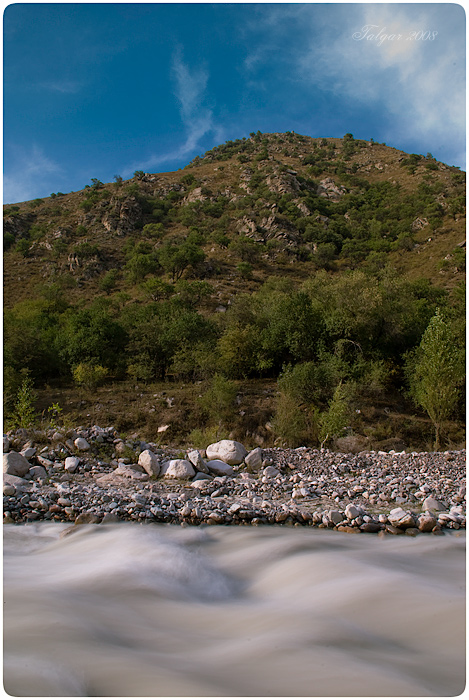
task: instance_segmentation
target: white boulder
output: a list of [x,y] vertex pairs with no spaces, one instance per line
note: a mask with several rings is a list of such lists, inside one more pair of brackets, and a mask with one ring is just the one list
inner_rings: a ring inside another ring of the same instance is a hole
[[263,452],[261,448],[257,447],[247,454],[244,460],[247,466],[253,469],[257,469],[262,467],[263,457]]
[[160,473],[160,464],[158,459],[155,453],[148,449],[146,449],[140,453],[138,460],[138,464],[142,467],[149,476],[158,476]]
[[222,440],[208,446],[206,450],[206,455],[209,460],[213,460],[218,459],[230,465],[237,465],[242,463],[247,454],[247,451],[241,443],[231,440]]
[[187,460],[178,459],[174,460],[170,460],[164,475],[165,478],[180,479],[186,479],[195,476],[195,471],[192,464]]
[[360,516],[360,511],[356,505],[352,504],[348,504],[345,508],[345,516],[346,516],[348,520],[352,520]]
[[67,457],[65,460],[64,469],[68,472],[72,473],[75,472],[78,467],[80,462],[79,458],[75,457],[71,456],[73,457]]
[[4,473],[20,477],[24,477],[29,471],[31,465],[24,456],[14,451],[12,451],[3,455],[3,471]]
[[192,464],[199,472],[208,473],[208,468],[206,463],[198,450],[189,451],[187,455],[188,459]]
[[429,511],[446,511],[446,505],[433,497],[429,496],[423,501],[422,505],[424,510]]
[[44,467],[40,466],[32,466],[29,471],[30,474],[33,478],[38,479],[47,479],[48,475],[47,472]]
[[86,439],[82,437],[79,437],[75,439],[74,443],[75,447],[79,450],[85,451],[90,449],[90,445]]
[[207,462],[207,466],[209,470],[219,476],[223,476],[227,475],[230,476],[234,474],[232,467],[224,461],[218,459],[214,459]]
[[26,459],[30,459],[32,457],[36,454],[36,448],[34,447],[28,447],[20,451],[20,454],[26,458]]

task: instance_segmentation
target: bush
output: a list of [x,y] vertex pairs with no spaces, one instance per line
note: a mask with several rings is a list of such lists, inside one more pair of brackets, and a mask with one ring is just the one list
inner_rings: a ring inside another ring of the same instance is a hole
[[297,401],[289,395],[281,392],[277,400],[275,413],[272,422],[273,431],[284,444],[289,447],[297,447],[301,445],[312,445],[317,443],[317,423],[318,413],[316,409],[304,406],[299,406]]
[[253,274],[253,269],[251,264],[247,262],[240,262],[236,267],[237,272],[243,280],[244,279],[252,279]]
[[211,421],[218,421],[218,429],[221,430],[222,426],[228,427],[234,416],[235,408],[235,402],[237,391],[235,383],[220,374],[215,374],[210,387],[198,401],[199,404]]
[[102,384],[109,374],[108,369],[100,365],[89,363],[80,363],[72,369],[72,375],[76,384],[83,386],[88,389],[93,389]]
[[349,400],[345,386],[341,382],[337,387],[327,410],[320,416],[319,423],[319,437],[321,441],[321,449],[328,441],[343,436],[350,419],[350,411]]
[[37,398],[36,392],[34,391],[32,379],[27,374],[23,380],[17,394],[16,402],[11,416],[8,422],[11,429],[16,428],[30,428],[37,422],[38,416],[35,410],[34,405]]

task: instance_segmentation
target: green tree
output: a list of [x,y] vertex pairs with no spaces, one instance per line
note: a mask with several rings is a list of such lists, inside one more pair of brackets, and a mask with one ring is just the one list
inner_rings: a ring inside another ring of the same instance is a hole
[[77,385],[81,385],[88,389],[94,389],[103,383],[108,375],[108,369],[100,365],[89,362],[85,362],[79,364],[73,368],[72,373],[74,381]]
[[17,397],[13,412],[9,422],[12,428],[28,428],[34,425],[37,420],[37,414],[34,407],[37,396],[34,390],[32,380],[30,376],[26,374],[18,391]]
[[321,448],[329,441],[342,435],[346,427],[350,417],[350,410],[346,387],[340,382],[335,391],[327,411],[322,414],[319,421],[320,430],[319,435],[321,442]]
[[410,358],[407,368],[410,386],[410,392],[414,402],[425,410],[432,421],[435,431],[435,450],[439,450],[442,423],[451,417],[457,406],[465,374],[463,349],[457,342],[450,325],[446,322],[438,308],[425,332],[414,356]]
[[233,418],[235,409],[235,402],[237,391],[235,383],[220,374],[215,374],[210,387],[206,393],[199,399],[199,403],[204,411],[208,414],[210,420],[216,421],[218,425],[217,437],[223,426],[228,424]]
[[205,259],[205,254],[203,250],[195,244],[186,242],[179,244],[168,241],[158,250],[158,259],[160,264],[167,273],[171,274],[172,282],[179,280],[186,269],[191,265],[193,266]]

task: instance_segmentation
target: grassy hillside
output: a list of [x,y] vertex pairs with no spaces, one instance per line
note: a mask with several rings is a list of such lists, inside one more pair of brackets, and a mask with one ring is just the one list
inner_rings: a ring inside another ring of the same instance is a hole
[[[228,431],[257,442],[321,440],[321,428],[337,387],[347,387],[348,432],[373,441],[397,437],[407,443],[424,444],[431,434],[427,416],[408,399],[409,360],[437,308],[443,308],[457,343],[463,344],[465,255],[465,176],[456,168],[439,163],[431,156],[410,155],[381,144],[356,140],[349,133],[342,139],[314,139],[294,134],[258,134],[216,147],[178,172],[158,174],[136,172],[132,180],[104,184],[93,178],[83,190],[4,207],[5,396],[7,417],[12,413],[25,372],[31,377],[39,396],[38,410],[58,401],[70,420],[118,423],[119,429],[160,431],[161,439],[175,442],[201,438],[200,431]],[[460,443],[463,408],[460,403],[447,430]],[[170,407],[162,393],[181,395]],[[309,392],[291,388],[296,384],[313,387]]]

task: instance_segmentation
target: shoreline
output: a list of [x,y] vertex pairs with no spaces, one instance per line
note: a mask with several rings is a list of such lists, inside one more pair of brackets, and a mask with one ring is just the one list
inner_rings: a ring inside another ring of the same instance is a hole
[[4,523],[21,523],[43,521],[69,522],[66,533],[85,523],[129,521],[179,524],[183,526],[212,525],[248,526],[269,525],[324,528],[346,532],[416,536],[422,532],[440,535],[447,530],[465,529],[465,450],[440,452],[364,452],[349,454],[309,448],[257,448],[248,453],[243,446],[232,441],[221,441],[239,446],[240,456],[232,459],[210,459],[219,443],[204,450],[182,452],[137,439],[122,439],[114,428],[92,427],[66,431],[58,428],[39,435],[20,430],[4,437]]

